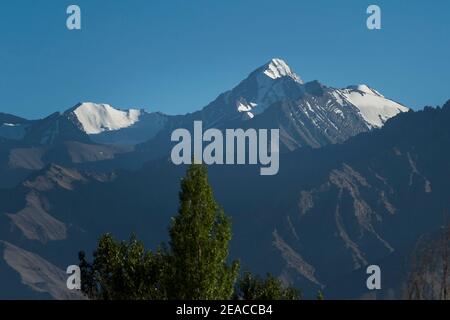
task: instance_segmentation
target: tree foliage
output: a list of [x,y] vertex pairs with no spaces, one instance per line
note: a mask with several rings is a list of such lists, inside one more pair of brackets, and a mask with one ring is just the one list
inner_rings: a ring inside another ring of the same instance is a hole
[[320,289],[317,294],[317,300],[323,300],[325,299],[322,291]]
[[301,297],[301,293],[296,289],[292,287],[285,287],[280,280],[276,278],[271,274],[267,274],[265,279],[253,275],[249,272],[245,272],[238,283],[237,287],[236,298],[246,300],[299,300]]
[[162,282],[167,260],[165,256],[162,252],[153,253],[145,250],[143,243],[137,240],[133,235],[128,242],[118,242],[109,234],[105,234],[100,238],[97,249],[94,253],[94,259],[92,264],[87,263],[84,252],[79,253],[82,282],[82,290],[90,299],[115,300],[163,299],[167,296]]
[[112,300],[169,299],[192,300],[226,300],[232,298],[254,300],[292,300],[300,298],[300,293],[292,287],[284,288],[280,280],[269,274],[266,279],[255,277],[246,271],[236,285],[239,271],[239,262],[228,263],[228,249],[231,238],[231,222],[214,199],[212,189],[208,182],[206,167],[195,164],[188,169],[186,176],[182,181],[179,197],[180,203],[178,215],[172,219],[169,231],[170,239],[168,247],[163,244],[157,252],[146,251],[143,243],[137,240],[134,235],[127,241],[118,242],[111,234],[106,234],[101,237],[94,253],[92,263],[87,262],[85,252],[80,252],[79,256],[82,281],[82,292],[91,299]]
[[214,199],[212,189],[208,182],[206,168],[196,163],[189,168],[186,176],[181,183],[179,215],[173,219],[170,231],[170,279],[168,290],[170,298],[181,299],[229,299],[233,293],[233,288],[238,274],[239,266],[238,262],[233,262],[231,266],[227,266],[228,247],[231,236],[231,223]]

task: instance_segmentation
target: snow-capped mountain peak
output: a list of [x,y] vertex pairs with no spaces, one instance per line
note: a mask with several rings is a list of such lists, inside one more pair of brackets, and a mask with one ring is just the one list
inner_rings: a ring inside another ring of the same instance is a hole
[[341,103],[353,105],[358,109],[361,116],[365,121],[369,129],[382,127],[387,120],[402,112],[408,112],[409,108],[389,99],[385,98],[382,94],[366,85],[353,85],[343,89],[339,89],[335,91],[335,95]]
[[83,130],[88,134],[98,134],[107,131],[112,131],[122,129],[130,126],[137,122],[143,113],[143,111],[136,109],[122,110],[116,109],[107,104],[98,104],[90,102],[85,102],[75,107],[72,111],[81,125]]
[[163,129],[170,117],[160,112],[149,112],[143,109],[121,109],[115,108],[108,104],[101,104],[89,102],[79,104],[65,112],[64,116],[77,126],[77,128],[89,136],[90,140],[96,143],[114,145],[135,145],[153,138],[157,133]]
[[[241,81],[239,85],[231,90],[227,95],[228,103],[237,107],[237,111],[243,114],[243,119],[247,120],[258,114],[262,113],[265,109],[275,102],[287,99],[296,99],[301,95],[303,83],[302,79],[292,70],[283,59],[274,58],[251,73],[245,80]],[[243,105],[241,101],[247,101]]]
[[295,80],[296,82],[303,83],[301,79],[298,75],[294,73],[284,60],[277,58],[273,58],[266,64],[264,72],[265,75],[273,79],[276,79],[284,77],[289,77]]

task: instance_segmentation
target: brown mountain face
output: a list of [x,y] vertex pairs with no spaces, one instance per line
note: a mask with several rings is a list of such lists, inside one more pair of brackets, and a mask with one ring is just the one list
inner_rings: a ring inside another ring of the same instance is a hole
[[[372,264],[380,265],[383,273],[383,290],[375,295],[379,298],[401,297],[409,266],[409,256],[417,240],[422,236],[438,231],[444,222],[444,212],[450,207],[449,186],[450,166],[448,161],[450,137],[446,124],[450,119],[450,103],[441,110],[428,108],[424,111],[405,114],[389,121],[383,129],[355,137],[342,145],[325,148],[312,154],[310,159],[317,164],[308,164],[308,156],[300,152],[292,158],[291,167],[287,168],[289,175],[302,182],[284,183],[286,189],[293,190],[295,184],[304,186],[289,196],[285,195],[281,201],[291,203],[291,207],[285,209],[286,215],[274,231],[273,241],[285,263],[282,273],[285,278],[294,281],[300,274],[306,287],[312,272],[294,266],[291,260],[298,256],[314,271],[315,281],[325,285],[324,290],[333,296],[349,298],[374,296],[365,286],[366,266]],[[306,166],[314,175],[306,173],[298,175],[294,173],[295,167],[304,166],[306,160]]]
[[70,300],[80,300],[85,298],[79,292],[73,291],[69,291],[66,286],[67,274],[62,270],[36,254],[22,249],[8,242],[0,241],[0,266],[2,283],[7,286],[8,291],[0,294],[0,297],[4,299],[47,299]]
[[[52,165],[13,189],[4,192],[1,197],[2,207],[2,213],[0,219],[1,238],[0,243],[0,280],[8,285],[7,290],[2,290],[0,298],[63,299],[79,299],[83,298],[79,293],[68,290],[66,286],[67,276],[65,272],[68,265],[77,263],[61,264],[58,256],[64,257],[65,241],[76,241],[76,235],[83,232],[73,227],[69,219],[53,214],[52,208],[60,205],[51,200],[55,195],[59,198],[62,194],[72,191],[77,184],[85,184],[91,181],[106,181],[112,177],[104,175],[83,175],[75,170]],[[60,242],[64,245],[54,245]]]

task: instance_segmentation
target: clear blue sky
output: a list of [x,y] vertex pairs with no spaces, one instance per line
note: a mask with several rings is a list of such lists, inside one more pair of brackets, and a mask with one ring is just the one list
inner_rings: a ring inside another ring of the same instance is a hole
[[[52,112],[65,110],[80,101],[106,102],[121,108],[138,107],[174,114],[190,112],[201,108],[223,91],[230,89],[257,67],[274,57],[283,58],[306,81],[317,79],[330,86],[343,87],[352,84],[367,83],[389,97],[413,108],[444,103],[450,96],[450,0],[421,1],[309,0],[185,0],[181,1],[131,0],[0,0],[0,112],[12,113],[29,118],[42,117]],[[82,31],[70,31],[66,29],[66,7],[71,4],[78,4],[82,11]],[[382,31],[369,31],[366,27],[366,9],[369,4],[378,4],[382,10]]]

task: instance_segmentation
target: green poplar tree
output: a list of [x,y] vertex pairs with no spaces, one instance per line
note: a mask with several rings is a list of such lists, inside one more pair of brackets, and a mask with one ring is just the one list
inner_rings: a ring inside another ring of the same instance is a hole
[[239,263],[235,261],[231,265],[227,264],[229,242],[231,238],[231,224],[230,220],[216,202],[213,196],[212,189],[208,182],[206,167],[194,163],[188,170],[186,176],[181,183],[179,214],[172,221],[170,229],[170,246],[169,263],[170,269],[167,280],[168,294],[169,299],[210,300],[230,299],[233,295],[234,285],[238,275]]

